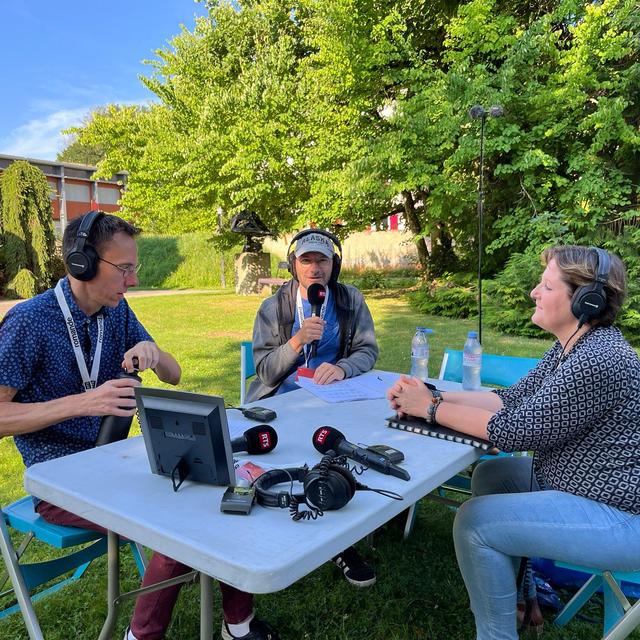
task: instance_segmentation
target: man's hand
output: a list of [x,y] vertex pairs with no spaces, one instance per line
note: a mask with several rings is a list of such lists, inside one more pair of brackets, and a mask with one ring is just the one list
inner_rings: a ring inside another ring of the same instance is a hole
[[97,416],[107,415],[122,416],[134,416],[136,408],[136,403],[134,395],[134,387],[140,386],[140,382],[134,379],[123,378],[108,381],[95,388],[77,396],[77,402],[83,406],[80,415]]
[[313,379],[316,384],[328,384],[332,382],[344,379],[346,374],[344,370],[340,367],[326,362],[321,364],[316,368]]
[[[152,369],[156,368],[160,359],[161,352],[157,345],[151,341],[141,341],[125,353],[121,366],[127,371],[131,372],[136,368],[141,371],[151,368]],[[138,361],[138,366],[134,366],[133,360],[136,357]]]
[[430,391],[422,381],[417,378],[403,375],[387,392],[387,398],[390,402],[391,406],[400,415],[406,414],[418,417],[426,418],[429,404],[433,396]]
[[292,337],[290,341],[294,349],[299,352],[303,346],[309,344],[315,340],[320,340],[322,336],[326,322],[322,318],[315,316],[305,319],[302,326],[296,334]]

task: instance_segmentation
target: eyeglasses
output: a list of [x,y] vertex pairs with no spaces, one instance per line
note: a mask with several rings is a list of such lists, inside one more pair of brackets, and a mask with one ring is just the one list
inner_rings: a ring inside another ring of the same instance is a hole
[[101,261],[111,265],[120,271],[124,277],[136,274],[141,270],[142,263],[138,263],[137,265],[133,265],[129,264],[121,265],[116,264],[102,258],[97,258]]

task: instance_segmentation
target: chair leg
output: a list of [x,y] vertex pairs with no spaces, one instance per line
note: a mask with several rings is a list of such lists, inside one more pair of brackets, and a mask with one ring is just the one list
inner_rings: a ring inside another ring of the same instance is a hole
[[603,573],[604,582],[603,586],[604,600],[604,634],[606,635],[624,615],[630,608],[631,606],[614,577],[608,570]]
[[0,517],[0,549],[20,607],[30,639],[31,640],[44,640],[33,606],[31,599],[19,566],[17,557],[7,530],[3,517]]
[[640,600],[638,600],[627,612],[625,616],[620,620],[603,636],[603,640],[625,640],[640,624]]
[[601,575],[592,575],[579,590],[563,608],[555,619],[554,624],[559,627],[566,625],[586,603],[592,596],[603,584],[603,580]]
[[147,567],[148,561],[143,548],[141,544],[131,541],[130,540],[129,544],[131,551],[137,566],[137,568],[141,578],[143,577]]

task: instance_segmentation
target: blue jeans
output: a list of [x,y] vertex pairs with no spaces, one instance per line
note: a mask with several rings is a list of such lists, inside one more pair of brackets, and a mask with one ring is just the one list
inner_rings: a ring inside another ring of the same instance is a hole
[[476,624],[477,640],[517,640],[516,617],[517,592],[516,579],[521,557],[543,557],[596,568],[623,571],[640,570],[640,517],[580,496],[553,490],[540,490],[531,473],[532,460],[529,456],[500,458],[483,462],[477,466],[472,479],[473,498],[462,505],[456,515],[453,532],[457,559],[469,596]]

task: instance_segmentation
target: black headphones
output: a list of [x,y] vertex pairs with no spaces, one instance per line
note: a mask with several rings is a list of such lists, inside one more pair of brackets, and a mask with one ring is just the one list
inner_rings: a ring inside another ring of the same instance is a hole
[[330,232],[320,229],[306,229],[296,234],[292,239],[287,251],[287,256],[288,270],[296,280],[297,278],[295,267],[295,252],[293,249],[296,242],[307,236],[313,234],[317,234],[328,238],[334,245],[338,252],[334,251],[331,277],[328,284],[332,285],[337,282],[341,267],[342,246],[338,238]]
[[74,242],[71,248],[65,256],[64,261],[69,274],[75,278],[82,281],[88,281],[94,278],[97,272],[99,259],[97,252],[93,245],[89,243],[88,239],[94,224],[105,214],[101,211],[93,210],[84,215],[76,234]]
[[579,321],[581,325],[602,314],[606,308],[607,300],[607,296],[603,286],[607,283],[610,269],[610,258],[608,252],[598,247],[592,248],[596,255],[596,275],[595,280],[591,283],[578,287],[574,293],[572,298],[571,309],[573,314]]
[[[336,463],[332,451],[323,456],[322,461],[310,470],[306,467],[270,470],[257,478],[254,484],[258,504],[269,507],[289,508],[293,520],[312,519],[322,516],[324,511],[341,509],[350,501],[358,488],[365,488],[357,483],[350,470]],[[303,483],[304,493],[294,494],[287,491],[271,491],[272,486],[284,483],[292,483],[295,481]],[[306,504],[310,510],[299,511],[300,504]]]

